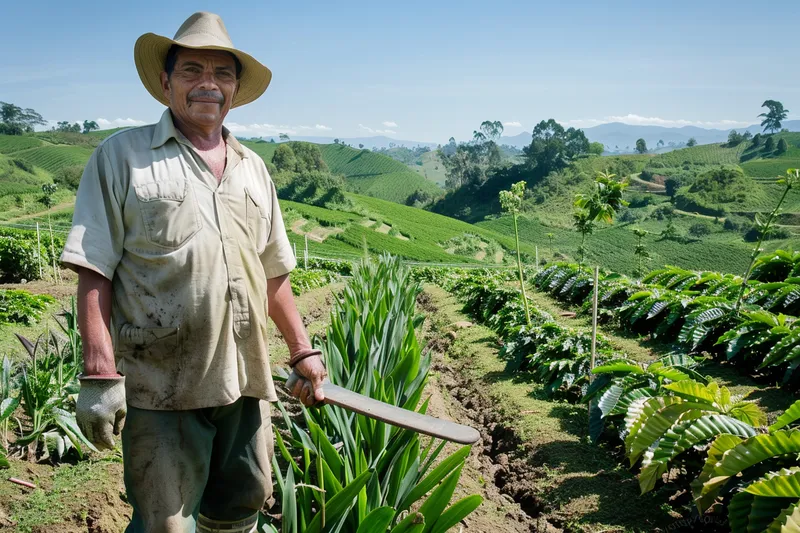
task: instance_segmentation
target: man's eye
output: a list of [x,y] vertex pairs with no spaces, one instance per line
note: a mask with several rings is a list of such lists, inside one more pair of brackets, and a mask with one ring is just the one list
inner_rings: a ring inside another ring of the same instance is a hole
[[217,76],[221,79],[228,80],[233,78],[233,74],[229,71],[218,71]]

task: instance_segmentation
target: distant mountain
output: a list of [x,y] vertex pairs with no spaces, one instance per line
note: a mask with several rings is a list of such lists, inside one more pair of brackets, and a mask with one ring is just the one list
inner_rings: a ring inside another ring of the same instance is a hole
[[[670,128],[659,126],[639,126],[615,122],[600,125],[588,128],[582,128],[591,142],[599,142],[605,145],[608,150],[615,151],[616,147],[623,152],[633,150],[637,139],[643,138],[651,149],[655,148],[659,140],[663,140],[666,145],[672,142],[676,145],[684,144],[693,136],[699,144],[726,142],[731,129],[741,132],[748,131],[753,134],[762,132],[761,126],[756,124],[746,128],[719,129],[707,129],[694,126],[686,126],[678,128]],[[499,144],[506,144],[520,148],[530,144],[531,133],[524,132],[514,136],[502,137]],[[800,131],[800,120],[790,120],[784,122],[782,126],[792,132]]]
[[[356,148],[362,143],[366,149],[379,148],[390,148],[390,142],[395,146],[404,146],[410,148],[418,146],[433,148],[437,147],[436,143],[395,139],[384,136],[369,136],[371,137],[339,138],[340,142]],[[334,137],[302,136],[292,136],[290,140],[297,141],[302,141],[320,144],[334,144]],[[263,139],[269,141],[271,137],[263,137]],[[274,141],[279,142],[279,140],[276,136]]]

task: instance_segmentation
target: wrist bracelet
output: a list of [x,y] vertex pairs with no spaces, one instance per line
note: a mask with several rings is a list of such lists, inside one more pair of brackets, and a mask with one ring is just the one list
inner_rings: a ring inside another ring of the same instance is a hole
[[301,361],[307,358],[315,356],[322,356],[322,350],[310,349],[302,350],[290,356],[289,365],[292,368],[298,364]]

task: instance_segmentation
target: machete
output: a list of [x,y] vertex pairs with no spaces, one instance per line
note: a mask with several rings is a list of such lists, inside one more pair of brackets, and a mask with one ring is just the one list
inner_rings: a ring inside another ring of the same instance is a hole
[[[480,438],[480,433],[474,428],[419,413],[373,399],[333,384],[326,379],[322,387],[325,397],[324,404],[337,406],[356,413],[402,428],[433,437],[457,443],[469,445],[476,443]],[[299,378],[293,371],[286,381],[286,387],[290,392]]]

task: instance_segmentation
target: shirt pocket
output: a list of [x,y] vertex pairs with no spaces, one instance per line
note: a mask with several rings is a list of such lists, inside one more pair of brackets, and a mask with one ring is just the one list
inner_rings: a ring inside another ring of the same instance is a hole
[[133,184],[141,213],[148,241],[157,246],[168,249],[175,249],[181,247],[202,228],[202,220],[198,212],[197,202],[192,188],[187,178],[170,178],[166,180],[138,183]]
[[268,241],[271,225],[262,201],[254,197],[248,189],[245,189],[246,203],[246,216],[249,236],[259,256],[265,249]]

